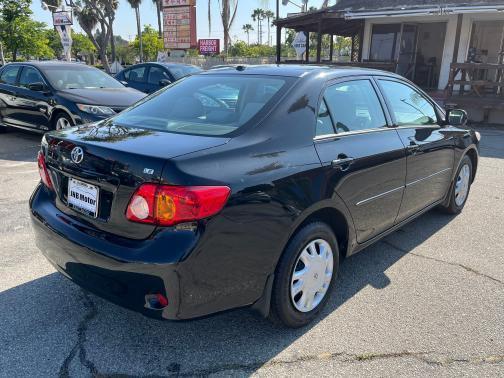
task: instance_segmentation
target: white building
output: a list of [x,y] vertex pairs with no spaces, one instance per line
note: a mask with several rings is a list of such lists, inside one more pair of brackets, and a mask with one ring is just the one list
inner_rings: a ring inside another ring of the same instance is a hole
[[[403,75],[429,91],[442,91],[447,102],[467,107],[477,104],[470,112],[470,117],[477,121],[484,120],[504,124],[504,0],[339,0],[336,5],[314,12],[292,16],[277,22],[277,33],[283,28],[290,28],[301,31],[353,37],[353,64],[388,69]],[[338,64],[332,60],[332,49],[324,55],[321,42],[310,61]]]

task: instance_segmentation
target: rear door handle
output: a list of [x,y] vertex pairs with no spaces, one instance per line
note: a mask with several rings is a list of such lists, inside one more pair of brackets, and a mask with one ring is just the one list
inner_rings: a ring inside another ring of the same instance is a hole
[[407,146],[407,150],[411,152],[411,154],[416,154],[420,148],[421,147],[417,144],[413,142],[411,142],[410,145]]
[[355,159],[351,157],[344,157],[333,160],[331,164],[333,168],[336,168],[341,170],[344,171],[348,170],[351,164],[352,164]]

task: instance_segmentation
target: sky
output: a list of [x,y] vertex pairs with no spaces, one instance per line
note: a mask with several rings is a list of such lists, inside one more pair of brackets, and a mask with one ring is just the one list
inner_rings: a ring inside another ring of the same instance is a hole
[[[276,10],[276,0],[239,0],[238,9],[236,17],[230,33],[233,40],[247,40],[246,34],[242,30],[243,25],[249,23],[253,25],[255,30],[250,33],[250,42],[253,43],[257,41],[257,27],[251,17],[253,10],[257,8],[270,9],[275,12]],[[212,31],[209,35],[208,20],[207,14],[208,10],[208,0],[197,0],[197,34],[198,38],[223,38],[223,30],[218,9],[218,0],[211,0],[215,5],[211,7],[212,11]],[[134,11],[129,5],[126,0],[119,0],[120,4],[116,16],[114,24],[114,33],[121,36],[125,39],[130,41],[135,38],[136,30],[136,23]],[[157,24],[156,7],[152,0],[143,0],[140,9],[141,21],[142,25],[149,24],[157,29]],[[33,0],[31,7],[33,14],[33,18],[38,21],[42,21],[50,25],[52,24],[51,12],[41,9],[41,0]],[[284,17],[289,13],[299,12],[299,8],[291,4],[284,6],[280,3],[280,16]],[[318,7],[322,4],[322,0],[309,0],[308,5]],[[267,39],[266,32],[268,31],[264,22],[263,31],[264,29],[263,40],[265,43]],[[271,32],[273,43],[275,42],[275,28],[271,28]],[[75,31],[82,31],[78,25],[74,25]],[[296,4],[301,4],[301,0],[293,0]]]

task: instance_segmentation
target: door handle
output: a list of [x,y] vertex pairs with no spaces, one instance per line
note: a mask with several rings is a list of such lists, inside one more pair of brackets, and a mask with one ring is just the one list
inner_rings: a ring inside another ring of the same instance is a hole
[[410,145],[407,146],[407,150],[413,155],[417,153],[420,148],[420,146],[414,142],[410,142]]
[[355,159],[351,157],[342,156],[340,157],[339,155],[338,159],[333,160],[331,164],[333,168],[336,168],[341,170],[342,171],[346,171],[348,170]]

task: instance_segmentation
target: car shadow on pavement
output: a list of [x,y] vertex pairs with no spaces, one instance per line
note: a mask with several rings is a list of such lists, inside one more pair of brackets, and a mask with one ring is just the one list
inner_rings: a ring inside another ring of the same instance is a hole
[[37,158],[37,153],[40,148],[40,145],[42,134],[27,132],[29,131],[13,130],[9,130],[8,132],[0,133],[0,160],[24,162],[36,162]]
[[1,352],[0,365],[7,367],[6,374],[19,363],[29,375],[38,375],[42,365],[53,374],[57,372],[61,375],[144,375],[148,374],[163,375],[206,375],[214,373],[231,374],[235,372],[246,375],[251,374],[276,356],[327,317],[336,316],[339,308],[368,286],[378,289],[385,288],[391,283],[386,271],[399,260],[450,222],[454,218],[434,211],[426,214],[380,242],[345,260],[341,266],[336,286],[324,310],[317,321],[305,328],[294,330],[278,327],[247,309],[240,309],[193,321],[177,322],[157,321],[109,303],[80,289],[57,273],[40,278],[0,293],[0,345],[9,346]]

